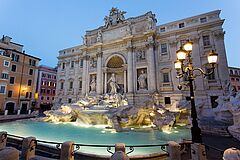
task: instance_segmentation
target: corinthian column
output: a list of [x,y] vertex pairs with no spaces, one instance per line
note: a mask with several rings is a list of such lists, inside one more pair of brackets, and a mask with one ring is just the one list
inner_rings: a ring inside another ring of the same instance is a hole
[[128,93],[133,93],[133,54],[132,52],[133,48],[130,44],[127,49],[128,56],[127,63],[128,63],[127,70],[127,79],[128,89]]
[[97,55],[97,94],[102,94],[102,52],[99,52]]
[[148,72],[148,90],[152,92],[156,91],[156,73],[155,62],[154,45],[153,37],[149,37],[148,40],[148,44],[146,45],[147,49],[147,56]]
[[83,57],[83,69],[82,78],[83,76],[82,81],[82,95],[86,96],[85,95],[87,91],[87,88],[86,88],[88,84],[87,83],[88,68],[87,65],[88,61],[89,57],[88,59],[89,55],[88,57],[87,55]]

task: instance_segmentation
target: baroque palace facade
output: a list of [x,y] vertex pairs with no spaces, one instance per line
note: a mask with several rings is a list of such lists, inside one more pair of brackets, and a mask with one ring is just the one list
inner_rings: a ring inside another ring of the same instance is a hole
[[207,99],[209,108],[214,100],[219,96],[223,94],[223,89],[229,79],[226,55],[224,41],[224,32],[222,26],[224,22],[219,16],[221,10],[218,10],[165,24],[157,26],[155,16],[152,12],[147,12],[146,14],[126,19],[123,14],[127,13],[116,8],[112,8],[108,16],[104,17],[105,25],[93,30],[86,31],[82,45],[76,46],[59,51],[58,64],[58,72],[57,79],[58,83],[57,90],[57,103],[68,103],[75,102],[86,96],[93,96],[104,95],[108,93],[115,93],[112,89],[111,82],[116,83],[115,89],[119,93],[126,95],[130,104],[142,103],[146,97],[154,93],[161,104],[171,105],[178,100],[188,98],[189,94],[188,87],[184,87],[180,92],[177,88],[179,82],[176,78],[176,71],[174,67],[174,62],[176,59],[176,51],[187,40],[193,41],[193,50],[192,54],[193,60],[193,64],[197,67],[201,67],[208,72],[207,59],[208,52],[214,49],[219,55],[218,64],[216,69],[214,75],[207,77],[198,77],[195,81],[195,91],[197,99]]

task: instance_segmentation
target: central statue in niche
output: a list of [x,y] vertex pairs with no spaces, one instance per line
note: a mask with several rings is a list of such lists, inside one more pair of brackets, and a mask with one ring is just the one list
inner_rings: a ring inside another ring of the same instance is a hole
[[116,94],[117,93],[117,89],[119,89],[120,88],[116,81],[115,73],[112,73],[112,74],[107,83],[109,83],[111,88],[110,93],[111,94]]

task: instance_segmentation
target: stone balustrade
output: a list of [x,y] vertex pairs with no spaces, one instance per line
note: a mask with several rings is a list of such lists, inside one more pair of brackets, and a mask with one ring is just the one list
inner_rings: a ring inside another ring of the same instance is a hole
[[[72,141],[67,141],[63,143],[50,142],[38,140],[34,137],[27,137],[25,138],[17,136],[9,135],[9,138],[13,137],[21,139],[21,152],[15,148],[6,146],[7,142],[7,136],[8,136],[7,132],[0,132],[0,160],[19,160],[19,158],[22,160],[54,160],[54,159],[43,157],[36,155],[36,150],[37,146],[41,143],[47,143],[56,145],[56,149],[59,149],[59,155],[58,159],[63,160],[72,160],[77,159],[84,160],[88,159],[111,160],[135,160],[144,159],[159,160],[163,159],[174,160],[181,160],[187,158],[182,155],[191,155],[187,159],[198,160],[207,160],[205,148],[203,144],[194,143],[194,144],[188,141],[184,141],[181,143],[177,143],[173,141],[169,141],[168,144],[158,145],[126,146],[124,143],[118,143],[114,146],[100,145],[92,145],[76,144]],[[103,147],[107,148],[107,151],[113,154],[110,156],[104,156],[106,157],[96,155],[84,154],[80,156],[76,152],[82,146],[99,147]],[[136,147],[160,147],[164,153],[157,153],[149,154],[138,156],[129,156],[128,154],[133,152]],[[231,150],[231,153],[228,148],[224,153],[223,157],[229,160],[233,157],[239,156],[240,150],[238,149]],[[115,152],[111,152],[111,147],[115,148]],[[50,146],[49,150],[53,151]],[[128,153],[126,148],[129,148]],[[191,153],[189,152],[191,149]]]

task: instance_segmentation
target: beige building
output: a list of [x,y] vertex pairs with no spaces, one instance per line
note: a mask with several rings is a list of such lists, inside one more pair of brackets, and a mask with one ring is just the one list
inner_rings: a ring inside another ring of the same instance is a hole
[[131,104],[141,103],[147,97],[152,93],[158,93],[156,98],[163,104],[169,105],[174,104],[177,100],[188,98],[189,94],[188,87],[184,87],[180,92],[177,88],[179,83],[176,78],[176,71],[174,67],[174,62],[176,59],[176,50],[187,40],[193,41],[193,62],[196,67],[201,67],[208,72],[207,59],[208,52],[214,49],[219,55],[218,63],[214,75],[205,78],[201,77],[196,78],[195,83],[195,91],[197,99],[207,100],[210,108],[213,101],[219,96],[223,94],[223,88],[229,80],[227,62],[224,41],[224,32],[222,27],[224,20],[219,17],[220,10],[218,10],[157,26],[155,15],[151,12],[135,17],[125,19],[124,15],[126,12],[121,11],[113,7],[108,16],[105,17],[105,25],[99,27],[93,30],[88,30],[83,38],[83,44],[59,51],[58,62],[58,71],[57,102],[62,103],[66,103],[75,102],[86,95],[91,96],[95,96],[109,94],[116,92],[125,95]]
[[233,86],[236,91],[240,91],[240,68],[233,67],[229,67],[229,72],[231,85]]
[[23,45],[11,42],[11,38],[7,36],[3,36],[0,40],[0,77],[0,112],[5,112],[3,111],[8,110],[8,114],[14,114],[19,110],[23,113],[27,113],[27,110],[31,109],[35,105],[35,101],[34,97],[35,93],[37,78],[37,74],[38,70],[37,67],[40,60],[39,58],[26,54],[23,50]]

